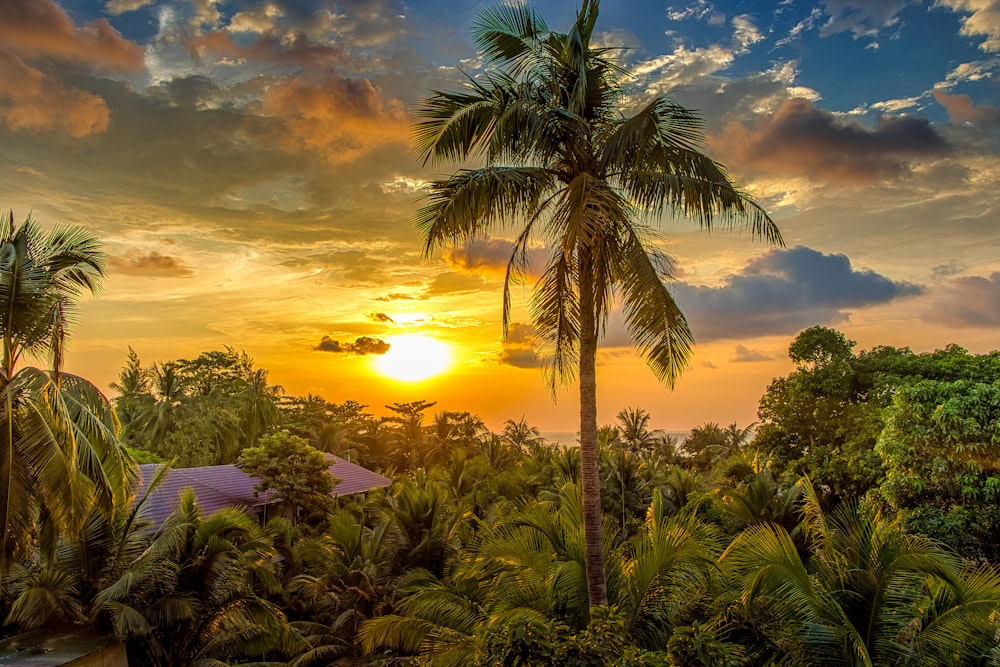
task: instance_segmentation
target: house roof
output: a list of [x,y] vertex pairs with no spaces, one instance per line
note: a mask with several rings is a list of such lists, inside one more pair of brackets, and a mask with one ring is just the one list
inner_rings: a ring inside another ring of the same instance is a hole
[[[268,492],[257,495],[253,489],[261,480],[247,474],[240,468],[234,465],[222,465],[190,468],[176,468],[167,471],[161,484],[151,492],[142,513],[159,526],[176,507],[179,496],[184,489],[192,488],[202,510],[206,515],[228,506],[258,507],[273,502],[273,494]],[[337,482],[331,494],[335,497],[365,492],[377,488],[387,487],[392,483],[390,479],[333,455],[327,454],[332,463],[329,470]],[[141,482],[136,496],[140,498],[156,472],[163,464],[140,464]]]

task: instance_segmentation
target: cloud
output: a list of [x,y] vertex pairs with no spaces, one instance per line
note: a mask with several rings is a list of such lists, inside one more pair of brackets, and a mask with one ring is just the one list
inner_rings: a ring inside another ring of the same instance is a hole
[[776,41],[775,46],[783,46],[800,37],[805,32],[810,32],[815,29],[817,23],[822,17],[822,10],[818,7],[814,7],[808,16],[791,28],[787,36]]
[[390,344],[382,340],[373,337],[363,336],[357,338],[354,343],[346,342],[342,343],[327,336],[323,336],[320,343],[312,350],[326,352],[360,355],[367,355],[371,354],[382,355],[388,352],[390,348]]
[[939,280],[945,278],[952,277],[961,273],[965,270],[965,266],[953,260],[947,262],[935,265],[931,267],[931,276],[935,279]]
[[186,277],[192,275],[192,270],[183,264],[178,258],[153,251],[144,254],[139,250],[134,248],[129,250],[122,256],[111,256],[108,261],[110,268],[117,272],[132,276],[165,277]]
[[967,276],[954,279],[945,288],[943,297],[937,300],[933,308],[922,314],[923,321],[958,328],[989,327],[1000,327],[1000,272],[994,272],[988,278],[980,276]]
[[104,100],[91,92],[64,87],[55,79],[28,65],[13,53],[0,49],[0,122],[13,131],[57,131],[75,138],[80,138],[106,131],[110,121],[110,112]]
[[477,291],[483,287],[484,283],[483,279],[479,276],[474,274],[471,275],[454,272],[447,272],[437,275],[431,283],[426,287],[426,296],[436,295],[462,293]]
[[732,23],[734,30],[733,41],[734,45],[740,53],[747,53],[750,46],[764,39],[763,35],[753,22],[749,15],[740,15],[732,18]]
[[[294,31],[288,33],[272,30],[260,23],[251,23],[251,17],[238,13],[229,29],[210,32],[192,38],[192,45],[200,56],[211,54],[234,61],[250,61],[256,63],[291,64],[311,68],[342,66],[350,60],[348,52],[340,46],[316,42],[302,32]],[[253,32],[262,32],[250,45],[243,46],[233,33]],[[260,21],[270,20],[266,13],[260,15]],[[258,16],[253,14],[252,20],[256,21]]]
[[846,321],[849,316],[848,309],[886,303],[898,298],[923,293],[922,287],[908,283],[894,281],[871,270],[856,270],[844,254],[826,254],[801,246],[786,250],[772,250],[748,263],[742,271],[727,278],[723,286],[711,287],[674,283],[675,298],[688,319],[696,340],[703,341],[794,333],[814,324],[833,324]]
[[717,12],[713,5],[705,0],[695,0],[686,6],[680,7],[669,6],[667,9],[667,18],[673,21],[694,20],[703,20],[712,23],[717,23],[722,20],[721,14]]
[[[461,246],[446,247],[443,253],[443,257],[448,266],[459,271],[475,273],[505,275],[514,244],[509,240],[487,237],[477,238]],[[528,268],[531,273],[540,273],[546,263],[547,253],[543,248],[528,248]]]
[[394,320],[388,315],[382,312],[375,312],[367,314],[367,317],[372,320],[378,322],[386,323],[390,323],[395,324]]
[[298,256],[288,260],[284,264],[290,266],[301,266],[308,264],[327,270],[332,270],[338,278],[346,278],[363,283],[372,283],[381,281],[386,273],[386,260],[375,256],[371,250],[348,249],[310,255],[306,258]]
[[125,39],[103,18],[81,27],[75,26],[65,11],[51,0],[4,0],[0,5],[0,43],[25,58],[48,57],[76,60],[129,72],[138,72],[144,68],[144,55],[141,47]]
[[106,11],[112,15],[119,15],[131,11],[135,11],[147,6],[154,4],[156,0],[108,0],[105,6]]
[[535,329],[530,324],[514,322],[510,325],[507,336],[502,342],[502,348],[497,361],[503,365],[508,365],[520,368],[538,368],[541,364],[534,351]]
[[350,163],[384,146],[392,144],[405,145],[409,143],[410,121],[400,100],[383,98],[382,92],[367,79],[340,78],[332,75],[319,82],[298,78],[276,84],[265,92],[262,104],[263,115],[282,117],[287,133],[283,145],[292,152],[313,152],[330,165]]
[[375,297],[376,301],[388,302],[395,301],[420,300],[425,300],[430,297],[425,293],[411,293],[393,292],[379,297]]
[[757,362],[773,360],[775,357],[762,351],[746,347],[745,345],[740,344],[735,347],[735,356],[729,360],[735,362]]
[[645,85],[649,93],[669,93],[729,67],[735,59],[735,54],[731,48],[719,45],[713,45],[703,48],[690,49],[680,44],[673,53],[656,57],[637,64],[631,71],[631,75],[637,77],[638,82]]
[[938,0],[936,4],[950,9],[955,12],[966,14],[962,19],[961,34],[968,36],[984,36],[985,38],[979,47],[985,51],[1000,51],[1000,8],[994,0]]
[[950,120],[957,123],[968,123],[982,127],[995,127],[1000,126],[1000,109],[994,106],[982,105],[978,106],[974,105],[970,96],[966,95],[951,95],[940,89],[932,92],[935,99],[947,110]]
[[818,108],[808,99],[794,98],[785,100],[772,116],[760,119],[752,130],[737,122],[727,124],[721,136],[710,142],[718,152],[735,157],[729,161],[734,165],[787,176],[804,176],[816,181],[863,184],[901,177],[909,172],[909,162],[916,159],[937,157],[949,153],[950,147],[927,120],[909,116],[882,116],[870,130],[853,120],[841,118]]
[[899,22],[899,13],[913,2],[909,0],[825,0],[823,4],[829,19],[823,26],[820,33],[824,37],[842,32],[850,31],[855,39],[866,36],[875,36],[882,30],[896,26]]

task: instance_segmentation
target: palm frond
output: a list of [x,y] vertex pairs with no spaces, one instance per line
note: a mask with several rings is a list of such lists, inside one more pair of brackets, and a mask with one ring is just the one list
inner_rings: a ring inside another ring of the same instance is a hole
[[572,381],[576,375],[580,334],[579,295],[573,279],[575,270],[573,257],[557,248],[532,293],[530,311],[538,340],[540,355],[545,365],[548,382],[554,393],[556,387]]
[[517,63],[536,54],[540,40],[549,32],[544,19],[526,4],[498,3],[483,8],[477,13],[472,30],[473,41],[489,62],[497,62],[504,65]]
[[415,221],[424,238],[424,253],[429,254],[433,248],[446,242],[472,238],[505,224],[511,217],[526,213],[533,213],[545,191],[551,186],[552,176],[543,169],[509,167],[462,171],[446,180],[434,182],[430,187],[429,203],[418,211]]
[[619,289],[626,324],[639,352],[647,361],[657,378],[672,387],[691,358],[694,338],[685,318],[664,282],[664,269],[670,265],[667,259],[654,248],[646,248],[633,225],[622,225],[623,242],[614,276]]

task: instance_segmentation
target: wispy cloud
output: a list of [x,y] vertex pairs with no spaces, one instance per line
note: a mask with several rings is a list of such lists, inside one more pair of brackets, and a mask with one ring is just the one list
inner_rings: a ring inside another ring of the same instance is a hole
[[740,363],[749,363],[775,360],[774,356],[758,349],[753,349],[741,344],[735,346],[735,354],[729,361]]
[[936,300],[932,308],[924,312],[923,318],[926,322],[958,328],[969,328],[978,327],[995,328],[1000,327],[1000,272],[994,272],[989,277],[977,276],[967,276],[955,278],[944,286],[943,295]]

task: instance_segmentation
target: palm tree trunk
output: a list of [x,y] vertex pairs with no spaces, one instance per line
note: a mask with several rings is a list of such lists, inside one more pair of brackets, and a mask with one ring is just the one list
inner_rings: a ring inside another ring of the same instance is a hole
[[597,440],[596,366],[597,338],[592,267],[589,251],[581,250],[579,255],[580,297],[580,433],[582,491],[585,546],[585,562],[589,603],[591,608],[601,605],[607,605],[607,597],[601,524],[602,518]]

